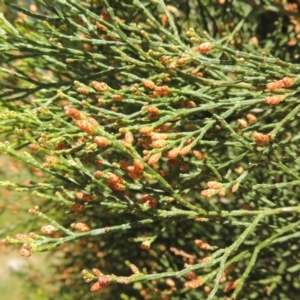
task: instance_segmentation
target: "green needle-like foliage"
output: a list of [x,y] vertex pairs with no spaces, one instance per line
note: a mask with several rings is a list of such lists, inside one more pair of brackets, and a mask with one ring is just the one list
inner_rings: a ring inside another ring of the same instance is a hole
[[20,255],[27,256],[44,251],[54,251],[63,257],[53,278],[60,283],[60,295],[48,295],[49,299],[95,299],[135,299],[297,299],[300,289],[299,199],[300,187],[299,131],[300,101],[300,64],[300,14],[297,4],[284,1],[250,1],[216,0],[212,1],[116,0],[37,0],[29,2],[1,0],[0,23],[0,131],[3,141],[0,145],[1,152],[18,159],[40,174],[27,184],[4,178],[0,183],[3,187],[31,193],[37,205],[29,210],[33,228],[37,218],[44,220],[39,232],[20,232],[4,239],[4,243],[21,245]]

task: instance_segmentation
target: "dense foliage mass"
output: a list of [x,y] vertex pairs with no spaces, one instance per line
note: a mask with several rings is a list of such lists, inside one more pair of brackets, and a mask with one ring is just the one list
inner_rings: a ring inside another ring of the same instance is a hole
[[[116,0],[37,0],[29,2],[2,0],[0,19],[0,110],[1,152],[23,161],[34,174],[27,184],[5,180],[0,182],[3,187],[31,193],[34,205],[29,211],[32,228],[20,229],[3,240],[7,244],[20,244],[20,255],[27,256],[50,250],[63,257],[57,264],[53,280],[60,283],[59,294],[47,295],[49,299],[295,299],[300,289],[299,219],[300,167],[299,151],[300,77],[299,55],[300,51],[300,15],[297,3],[282,1],[250,1],[216,0],[212,1]],[[36,217],[44,222],[40,228],[36,228]]]

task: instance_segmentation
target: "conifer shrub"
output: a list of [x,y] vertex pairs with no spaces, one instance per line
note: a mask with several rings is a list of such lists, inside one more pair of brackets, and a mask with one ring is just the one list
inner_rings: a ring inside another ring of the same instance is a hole
[[299,63],[300,16],[297,3],[282,1],[219,1],[115,0],[38,0],[27,2],[2,0],[0,19],[0,62],[1,106],[0,111],[1,153],[19,159],[33,174],[27,184],[3,177],[0,184],[3,188],[31,194],[32,200],[28,218],[31,228],[18,226],[18,216],[13,220],[19,230],[3,238],[4,245],[19,244],[21,255],[27,257],[45,251],[57,256],[53,281],[61,285],[58,293],[46,296],[50,299],[294,299],[300,291],[299,213],[300,173],[299,144],[300,86]]

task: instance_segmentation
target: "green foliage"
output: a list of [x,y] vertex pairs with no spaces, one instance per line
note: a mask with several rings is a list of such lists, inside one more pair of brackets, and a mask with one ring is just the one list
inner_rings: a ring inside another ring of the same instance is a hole
[[39,203],[28,211],[45,222],[40,233],[26,232],[5,238],[4,243],[21,244],[20,255],[29,256],[37,252],[52,251],[63,257],[57,264],[53,280],[61,282],[60,299],[91,299],[90,286],[83,281],[92,282],[92,289],[103,299],[152,299],[294,299],[300,290],[299,263],[299,194],[300,174],[299,145],[300,83],[299,47],[300,25],[297,5],[283,1],[175,1],[154,0],[150,1],[65,0],[49,1],[36,0],[31,5],[2,0],[5,13],[0,15],[1,132],[6,141],[0,144],[1,151],[40,171],[29,184],[4,180],[0,182],[3,187],[31,193]]

